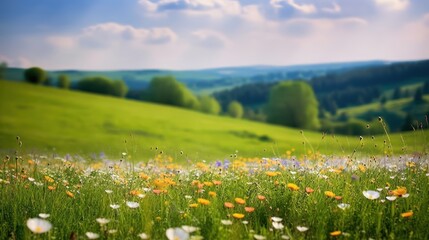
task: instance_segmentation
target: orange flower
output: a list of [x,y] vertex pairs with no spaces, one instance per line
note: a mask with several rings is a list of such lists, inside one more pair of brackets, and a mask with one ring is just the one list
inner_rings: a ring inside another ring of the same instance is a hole
[[246,201],[244,199],[240,198],[235,198],[235,202],[239,204],[243,204],[242,205],[246,203]]
[[237,219],[241,219],[244,218],[245,215],[240,213],[235,213],[234,212],[233,217]]
[[310,188],[311,187],[306,187],[305,189],[306,193],[308,193],[309,194],[314,192],[314,189]]
[[139,172],[139,177],[145,180],[148,180],[150,177],[144,173],[142,171],[140,174]]
[[342,200],[342,196],[335,196],[335,199],[338,200]]
[[266,198],[266,197],[262,195],[258,195],[257,197],[260,201],[264,201]]
[[162,193],[163,191],[164,190],[154,189],[153,192],[154,193],[158,195]]
[[332,236],[337,236],[341,235],[342,232],[338,230],[336,231],[334,231],[329,234]]
[[401,196],[407,193],[407,189],[404,187],[397,187],[397,189],[391,191],[391,194],[395,196]]
[[255,208],[251,207],[245,207],[245,211],[249,213],[254,212]]
[[401,217],[406,218],[413,216],[413,212],[412,211],[408,211],[408,212],[403,213],[402,212]]
[[130,195],[136,196],[142,193],[140,192],[142,191],[136,190],[131,190],[130,193]]
[[215,193],[217,192],[211,191],[210,190],[209,195],[212,197],[216,197],[217,194]]
[[327,197],[332,198],[334,198],[336,196],[335,193],[334,193],[331,191],[325,191],[324,193]]
[[196,203],[189,204],[189,207],[192,208],[197,208],[198,206],[198,204],[197,203]]
[[74,198],[74,194],[72,192],[68,191],[66,191],[67,196],[71,197],[69,198]]
[[225,202],[224,205],[226,208],[234,208],[234,204],[230,202]]
[[57,188],[54,186],[48,186],[48,189],[51,191],[55,190]]
[[287,186],[290,190],[295,191],[299,190],[299,188],[296,184],[292,183],[288,183]]
[[215,180],[213,180],[213,184],[217,185],[221,185],[221,181]]
[[210,203],[210,201],[206,199],[200,198],[197,199],[198,203],[199,203],[203,205],[209,205]]

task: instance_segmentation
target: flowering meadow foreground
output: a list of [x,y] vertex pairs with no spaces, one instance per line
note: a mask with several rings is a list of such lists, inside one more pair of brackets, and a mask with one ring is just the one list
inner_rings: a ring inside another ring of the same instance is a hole
[[184,166],[176,165],[171,157],[159,154],[147,163],[135,163],[127,160],[129,156],[124,152],[122,159],[117,161],[104,160],[95,162],[68,156],[64,158],[29,155],[4,156],[0,173],[0,239],[252,239],[328,239],[332,238],[351,239],[429,239],[429,160],[426,154],[405,155],[394,157],[375,157],[361,160],[312,154],[312,159],[297,158],[289,151],[284,157],[271,159],[245,159],[237,157],[212,163],[189,160]]

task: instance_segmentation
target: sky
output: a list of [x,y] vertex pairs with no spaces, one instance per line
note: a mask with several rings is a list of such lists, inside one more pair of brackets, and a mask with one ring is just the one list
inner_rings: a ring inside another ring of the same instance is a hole
[[425,0],[72,0],[0,0],[0,60],[13,67],[25,67],[37,66],[50,70],[70,69],[91,70],[147,69],[197,69],[236,66],[259,65],[289,65],[351,61],[382,60],[391,61],[429,59],[429,1]]

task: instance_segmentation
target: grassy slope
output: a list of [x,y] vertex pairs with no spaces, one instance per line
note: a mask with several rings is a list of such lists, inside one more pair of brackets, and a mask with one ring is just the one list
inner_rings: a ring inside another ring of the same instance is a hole
[[[201,113],[170,107],[102,96],[31,85],[23,83],[0,81],[0,150],[16,149],[15,135],[19,135],[24,143],[23,150],[27,152],[50,152],[55,151],[61,154],[68,153],[84,155],[103,152],[112,158],[119,158],[121,152],[126,151],[136,159],[151,157],[161,150],[179,161],[185,159],[185,155],[192,159],[222,159],[228,157],[237,150],[241,156],[273,157],[282,155],[291,148],[296,148],[298,153],[309,151],[309,144],[302,145],[303,139],[298,130],[243,120],[238,120],[226,117],[205,115]],[[313,147],[326,154],[341,155],[344,148],[344,154],[350,154],[360,141],[354,137],[326,137],[322,142],[320,133],[305,132],[306,136]],[[405,141],[411,151],[419,150],[426,145],[426,133],[419,132],[403,135]],[[373,154],[382,154],[382,148],[373,148],[374,142],[357,151]],[[392,136],[394,149],[398,151],[402,145],[399,135]],[[269,142],[259,141],[258,136],[267,135],[275,141]],[[378,146],[382,146],[383,137],[376,137]],[[158,147],[159,151],[151,150],[150,147]],[[183,150],[184,156],[178,153]],[[366,142],[372,141],[367,137]]]

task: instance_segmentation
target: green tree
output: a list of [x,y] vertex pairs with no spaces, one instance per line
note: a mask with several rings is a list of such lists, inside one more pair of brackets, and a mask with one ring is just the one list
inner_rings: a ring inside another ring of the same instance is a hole
[[408,113],[409,114],[407,114],[401,129],[403,131],[410,131],[415,130],[415,127],[417,127],[416,123],[419,122],[415,120],[412,115]]
[[228,115],[229,115],[234,118],[242,118],[243,114],[243,107],[240,102],[236,101],[233,101],[229,103],[227,111],[228,111]]
[[6,71],[8,66],[6,62],[1,62],[0,65],[0,79],[4,79],[6,76],[5,77]]
[[423,90],[422,88],[418,88],[415,93],[414,96],[413,100],[415,103],[419,103],[423,102]]
[[26,81],[31,83],[38,84],[42,84],[47,80],[47,76],[46,72],[42,69],[38,67],[31,67],[33,68],[26,69],[24,72],[24,77]]
[[280,83],[274,87],[271,90],[267,107],[267,117],[268,122],[292,127],[308,129],[317,129],[321,126],[318,117],[318,101],[317,101],[313,90],[310,85],[302,81],[287,81]]
[[219,103],[214,97],[206,95],[204,95],[199,97],[199,110],[202,112],[210,114],[217,115],[221,112],[221,107]]
[[113,88],[113,95],[116,96],[121,97],[121,98],[125,97],[128,92],[128,87],[124,81],[122,80],[116,80],[112,82]]
[[149,86],[147,90],[148,96],[149,101],[170,105],[188,108],[197,109],[199,104],[197,98],[193,95],[191,91],[185,87],[182,83],[178,82],[173,76],[155,76],[151,81]]
[[398,99],[400,99],[402,96],[402,92],[400,87],[396,87],[394,90],[392,97],[393,100]]
[[425,82],[423,86],[423,94],[429,94],[429,80],[425,81]]
[[58,76],[58,86],[59,88],[68,89],[70,88],[71,82],[68,76],[64,74],[62,74]]

